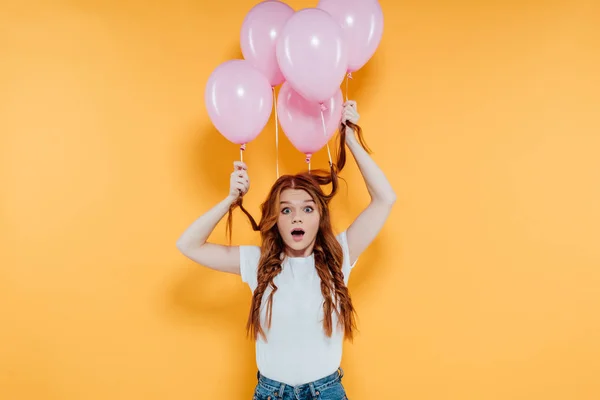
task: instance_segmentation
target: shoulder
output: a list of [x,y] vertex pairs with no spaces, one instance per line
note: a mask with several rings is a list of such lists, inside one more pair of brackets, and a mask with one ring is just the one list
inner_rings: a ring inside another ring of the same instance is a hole
[[336,235],[336,238],[342,247],[342,248],[347,247],[347,235],[346,231],[342,231],[342,232]]
[[259,259],[261,254],[261,250],[259,246],[248,245],[244,245],[239,247],[240,251],[240,257],[241,261],[250,261],[254,259],[258,260]]
[[258,265],[260,260],[261,252],[260,247],[247,245],[247,246],[239,246],[240,256],[240,273],[242,281],[247,283],[253,291],[256,286]]
[[349,249],[346,231],[343,231],[336,236],[336,238],[341,246],[343,251],[344,257],[344,262],[349,262]]
[[346,284],[349,277],[351,270],[355,267],[357,260],[352,265],[350,262],[350,253],[347,239],[347,235],[346,231],[342,231],[344,232],[339,233],[336,237],[342,248],[343,254],[342,270],[345,276]]

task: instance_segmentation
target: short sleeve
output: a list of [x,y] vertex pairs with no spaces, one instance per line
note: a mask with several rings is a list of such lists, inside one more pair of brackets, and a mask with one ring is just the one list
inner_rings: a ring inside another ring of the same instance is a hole
[[239,250],[240,254],[240,273],[242,281],[248,284],[253,293],[257,286],[257,274],[258,266],[260,258],[260,247],[254,246],[240,246]]
[[344,275],[344,280],[347,285],[350,274],[351,270],[353,269],[356,264],[357,260],[352,264],[350,264],[350,256],[348,244],[346,230],[337,236],[337,239],[341,246],[343,251],[342,271]]

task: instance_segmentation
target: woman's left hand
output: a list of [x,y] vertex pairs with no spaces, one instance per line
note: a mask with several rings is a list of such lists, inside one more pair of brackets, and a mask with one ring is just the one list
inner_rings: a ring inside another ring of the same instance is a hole
[[357,111],[357,105],[356,101],[346,101],[343,105],[342,118],[342,122],[345,126],[347,121],[348,121],[356,125],[360,117]]

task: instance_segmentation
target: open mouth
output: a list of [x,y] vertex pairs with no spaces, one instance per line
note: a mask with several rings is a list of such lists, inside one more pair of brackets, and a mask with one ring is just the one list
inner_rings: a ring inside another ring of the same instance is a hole
[[291,233],[294,240],[297,241],[301,241],[305,233],[303,229],[299,228],[294,228]]

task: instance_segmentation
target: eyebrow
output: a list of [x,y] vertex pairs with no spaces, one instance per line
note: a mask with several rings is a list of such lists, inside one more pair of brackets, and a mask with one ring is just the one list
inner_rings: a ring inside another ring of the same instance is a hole
[[[314,203],[314,200],[310,199],[309,200],[305,200],[302,202],[307,203]],[[287,201],[280,201],[280,204],[292,204],[291,202]]]

